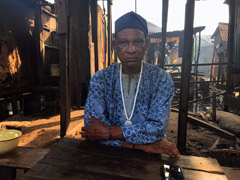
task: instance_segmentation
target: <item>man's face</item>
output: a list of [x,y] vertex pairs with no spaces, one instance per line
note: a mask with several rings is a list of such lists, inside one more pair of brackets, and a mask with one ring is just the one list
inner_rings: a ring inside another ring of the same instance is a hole
[[125,29],[119,32],[117,35],[114,46],[116,52],[118,57],[124,66],[130,68],[130,67],[139,66],[141,63],[141,61],[145,53],[145,50],[148,44],[144,34],[141,30],[136,29],[132,28],[128,28],[130,29]]

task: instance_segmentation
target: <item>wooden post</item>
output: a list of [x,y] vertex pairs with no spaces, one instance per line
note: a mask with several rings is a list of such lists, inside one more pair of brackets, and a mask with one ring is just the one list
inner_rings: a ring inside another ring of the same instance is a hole
[[70,101],[69,74],[69,70],[68,47],[68,23],[67,6],[67,2],[69,1],[61,0],[56,0],[57,14],[57,30],[59,42],[59,48],[60,68],[60,127],[60,134],[61,138],[65,136],[66,134],[67,128],[70,121]]
[[[197,82],[198,80],[198,67],[200,54],[201,48],[201,30],[199,33],[199,38],[198,51],[196,63],[196,80]],[[196,86],[196,93],[195,91],[196,95],[196,100],[198,97],[198,83],[196,82],[195,88]]]
[[165,51],[166,37],[167,22],[168,12],[168,0],[162,0],[162,40],[161,55],[159,59],[159,62],[158,63],[161,68],[163,68],[164,64],[165,55]]
[[92,40],[94,44],[94,48],[95,64],[95,72],[98,71],[98,9],[97,0],[91,0],[91,13],[92,29]]
[[[229,20],[228,37],[228,57],[227,74],[227,75],[226,93],[230,95],[232,82],[231,77],[232,66],[233,58],[233,52],[234,34],[235,16],[235,0],[231,0],[230,2],[229,0]],[[226,105],[224,105],[224,110],[227,111],[228,111],[228,106]]]
[[214,90],[212,100],[212,119],[215,123],[216,121],[216,93]]
[[180,95],[180,106],[179,110],[178,129],[178,143],[177,145],[180,152],[180,153],[185,154],[186,152],[186,146],[187,126],[188,105],[189,93],[189,86],[191,66],[192,54],[193,34],[193,24],[194,16],[195,0],[187,0],[186,6],[185,17],[184,39],[184,49],[183,56],[182,69]]
[[108,29],[108,65],[112,64],[111,63],[112,57],[112,6],[111,8],[112,4],[112,0],[108,0],[107,9],[108,7],[108,27],[107,25]]
[[36,51],[36,55],[37,73],[37,83],[36,83],[38,88],[35,102],[34,111],[36,113],[38,113],[40,109],[41,104],[40,101],[40,94],[41,96],[40,88],[42,84],[42,78],[43,74],[42,67],[42,60],[41,51],[40,42],[41,24],[41,11],[40,0],[37,0],[35,6],[35,12],[34,27],[35,41]]

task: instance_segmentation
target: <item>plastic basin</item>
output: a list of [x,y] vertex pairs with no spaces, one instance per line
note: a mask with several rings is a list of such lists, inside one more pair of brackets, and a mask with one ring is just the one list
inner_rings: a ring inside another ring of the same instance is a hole
[[20,138],[20,137],[22,134],[22,132],[18,130],[10,129],[2,129],[4,130],[0,130],[0,155],[4,155],[9,153],[15,149],[18,145]]

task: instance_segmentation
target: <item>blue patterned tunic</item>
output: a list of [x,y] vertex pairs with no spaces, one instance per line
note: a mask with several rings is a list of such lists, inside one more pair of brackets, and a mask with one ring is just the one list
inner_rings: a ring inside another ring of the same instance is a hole
[[[123,116],[123,107],[119,79],[119,64],[114,64],[102,70],[95,73],[90,82],[90,89],[85,107],[84,120],[85,127],[91,125],[88,116],[94,117],[102,121],[106,126],[120,126],[124,137],[127,142],[135,144],[146,144],[155,142],[158,140],[166,138],[166,129],[168,125],[170,112],[171,102],[174,91],[173,83],[170,75],[160,68],[150,64],[144,63],[143,72],[138,95],[136,102],[136,105],[132,119],[133,125],[125,125],[125,119]],[[105,140],[100,143],[115,146],[121,146],[122,141],[118,140]],[[136,91],[136,85],[135,87],[135,93]]]

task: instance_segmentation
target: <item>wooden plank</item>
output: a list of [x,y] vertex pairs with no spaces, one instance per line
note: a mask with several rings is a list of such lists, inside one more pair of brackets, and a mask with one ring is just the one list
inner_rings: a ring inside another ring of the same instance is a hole
[[54,167],[60,166],[63,169],[70,169],[75,172],[87,171],[89,172],[106,174],[129,178],[144,179],[158,179],[160,178],[159,174],[161,166],[162,166],[161,162],[151,162],[140,160],[139,162],[136,158],[135,160],[129,159],[124,159],[114,156],[102,156],[98,154],[84,153],[80,151],[67,151],[70,149],[63,149],[62,147],[63,152],[67,155],[63,155],[63,153],[59,153],[55,151],[56,155],[43,159],[40,163],[48,164]]
[[[190,104],[196,102],[197,102],[208,99],[213,98],[213,95],[209,96],[208,96],[201,98],[189,101],[188,100],[188,104]],[[226,93],[224,92],[223,93],[219,93],[215,95],[217,96],[223,95]],[[177,107],[180,105],[178,104],[174,104],[176,105],[172,105],[171,107]]]
[[[42,30],[41,11],[40,0],[37,0],[35,6],[35,10],[34,29],[35,41],[36,51],[36,55],[37,73],[37,87],[39,87],[42,85],[43,75],[43,65],[42,56],[41,35],[40,37]],[[40,91],[38,88],[37,92],[35,105],[34,110],[36,113],[39,112],[40,108],[40,103],[41,105],[40,98]]]
[[235,135],[227,131],[215,126],[208,123],[195,117],[188,115],[188,120],[189,122],[196,123],[212,131],[216,134],[227,139],[231,140],[235,140],[236,136],[235,138]]
[[[122,148],[112,147],[96,143],[90,143],[90,142],[73,139],[67,138],[63,138],[58,145],[58,146],[62,146],[64,148],[70,148],[77,149],[83,153],[89,153],[89,149],[94,149],[94,151],[91,151],[92,156],[93,155],[105,157],[105,156],[129,160],[135,161],[143,161],[156,163],[168,163],[182,166],[188,168],[197,169],[195,170],[209,171],[213,172],[224,173],[223,172],[218,163],[215,159],[191,156],[187,156],[181,155],[180,159],[172,158],[168,157],[170,156],[164,155],[159,155],[148,153],[138,150],[134,150]],[[55,156],[55,152],[51,152],[45,157],[48,158],[52,156],[52,155]]]
[[69,65],[68,54],[69,56],[68,49],[68,31],[67,10],[67,1],[63,0],[58,0],[56,1],[57,13],[57,20],[58,24],[57,29],[59,44],[59,51],[60,71],[60,136],[63,137],[65,136],[69,122],[70,122],[70,100],[69,79]]
[[95,71],[98,71],[98,58],[99,60],[98,55],[98,7],[97,0],[92,0],[91,3],[91,16],[92,32],[92,40],[94,44],[94,51],[95,67]]
[[192,53],[193,33],[193,22],[194,16],[195,0],[187,0],[186,7],[185,18],[184,39],[184,48],[182,66],[182,71],[181,80],[182,78],[180,89],[180,105],[179,109],[178,128],[178,141],[177,145],[179,150],[182,154],[186,153],[186,146],[187,126],[187,117],[188,109],[189,89],[190,74],[191,68]]
[[[192,112],[193,111],[188,111],[188,113],[189,115],[198,116],[200,117],[202,115],[200,113]],[[174,112],[179,112],[179,109],[175,108],[171,108],[171,111]]]
[[200,171],[196,171],[182,168],[184,169],[183,170],[184,178],[187,180],[228,180],[226,176],[221,174],[217,174],[209,173]]
[[68,28],[67,15],[67,10],[66,6],[67,8],[66,0],[56,0],[56,6],[57,22],[57,33],[62,34],[63,32],[63,34],[68,32]]
[[36,179],[47,180],[51,179],[52,180],[64,180],[68,179],[75,180],[80,180],[78,179],[87,180],[92,179],[97,180],[101,180],[105,179],[107,180],[114,179],[118,180],[127,179],[136,179],[127,177],[119,176],[112,174],[96,173],[96,172],[80,170],[73,167],[63,167],[58,165],[54,166],[47,164],[42,163],[38,163],[35,167],[30,170],[22,177],[16,180],[31,180]]
[[167,164],[180,166],[185,169],[200,171],[205,172],[217,174],[224,174],[224,172],[220,166],[217,160],[212,158],[199,157],[195,156],[188,156],[180,155],[182,156],[178,159],[170,158],[169,156],[163,155],[162,158],[162,162]]
[[0,159],[0,166],[11,167],[23,169],[29,169],[32,167],[40,160],[49,152],[49,149],[38,148],[24,147],[17,147],[17,149],[13,152],[7,155],[1,156]]
[[239,180],[240,174],[240,168],[227,167],[223,167],[222,165],[221,169],[222,168],[226,176],[229,180]]
[[85,89],[87,91],[89,81],[91,77],[90,69],[91,63],[90,65],[91,51],[92,36],[91,25],[91,14],[89,8],[90,4],[89,1],[69,0],[68,6],[69,12],[69,60],[71,65],[70,70],[70,75],[71,99],[72,105],[79,107],[85,103],[86,96],[84,93]]
[[108,19],[108,28],[107,26],[108,30],[108,64],[109,66],[112,62],[111,63],[112,59],[112,0],[108,0],[107,3],[108,1],[107,5]]
[[145,161],[144,157],[140,158],[124,158],[118,155],[113,155],[105,153],[90,151],[91,147],[85,150],[80,149],[73,149],[62,147],[60,148],[55,148],[47,155],[45,159],[41,160],[41,163],[53,164],[53,166],[58,165],[69,167],[74,167],[79,170],[83,170],[96,172],[108,174],[112,174],[127,177],[134,177],[138,178],[138,179],[142,177],[146,178],[153,179],[159,176],[160,167],[162,165],[160,161]]

